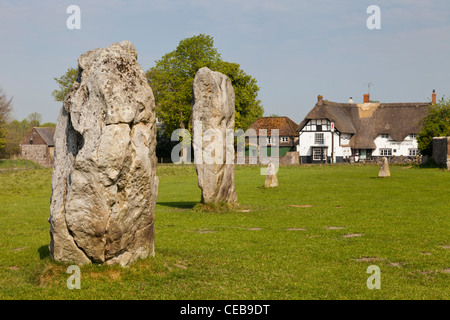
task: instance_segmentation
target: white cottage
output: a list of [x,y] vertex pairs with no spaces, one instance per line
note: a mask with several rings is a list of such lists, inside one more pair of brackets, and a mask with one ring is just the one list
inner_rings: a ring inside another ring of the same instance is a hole
[[347,103],[339,103],[323,100],[322,96],[318,96],[318,102],[301,123],[298,128],[299,140],[297,147],[301,163],[332,163],[351,161],[365,161],[384,156],[389,157],[416,157],[418,153],[416,137],[420,129],[419,123],[426,115],[429,105],[436,102],[436,95],[433,90],[432,103],[378,103],[370,102],[369,95],[364,94],[364,103],[355,103],[351,100]]

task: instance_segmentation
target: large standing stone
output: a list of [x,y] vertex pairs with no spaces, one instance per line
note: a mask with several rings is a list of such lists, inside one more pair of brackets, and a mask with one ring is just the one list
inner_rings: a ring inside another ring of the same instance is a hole
[[51,256],[54,260],[80,264],[97,263],[128,265],[138,259],[154,254],[154,209],[157,197],[158,179],[156,175],[156,125],[154,96],[143,71],[137,62],[137,53],[131,41],[124,41],[103,49],[96,49],[82,54],[78,60],[79,76],[66,98],[59,116],[55,136],[55,159],[52,180],[51,215],[49,219],[51,239],[49,247]]
[[201,190],[201,203],[237,202],[234,179],[234,140],[233,136],[235,119],[235,94],[230,80],[227,76],[204,67],[197,72],[193,84],[193,102],[192,119],[194,126],[194,156],[198,178],[198,184]]
[[385,157],[383,157],[381,161],[381,163],[379,171],[379,177],[390,177],[390,173],[388,159]]

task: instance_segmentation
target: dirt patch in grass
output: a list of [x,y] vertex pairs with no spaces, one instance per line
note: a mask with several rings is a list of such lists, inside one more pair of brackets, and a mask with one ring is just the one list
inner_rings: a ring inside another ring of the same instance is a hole
[[330,230],[338,230],[343,229],[346,227],[338,226],[340,227],[332,226],[326,226],[325,229]]
[[402,266],[400,262],[391,262],[390,265],[398,268],[401,268]]
[[306,231],[306,228],[288,228],[285,230],[290,231]]
[[26,249],[26,247],[17,247],[19,248],[11,249],[11,251],[20,251]]
[[255,228],[249,228],[246,230],[257,231],[262,230],[262,229],[258,227],[253,227]]
[[66,272],[67,266],[52,263],[41,267],[34,274],[32,279],[32,283],[40,287],[53,287],[60,283],[63,275],[67,278],[69,276]]
[[348,234],[341,236],[345,238],[360,237],[364,235],[360,233],[356,233],[354,234]]
[[381,259],[377,257],[363,257],[355,259],[355,261],[360,262],[369,262],[380,261]]
[[312,207],[312,205],[287,205],[291,207],[302,208]]

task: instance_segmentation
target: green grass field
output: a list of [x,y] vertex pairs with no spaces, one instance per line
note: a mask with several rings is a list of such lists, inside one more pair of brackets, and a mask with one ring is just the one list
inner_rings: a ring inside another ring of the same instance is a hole
[[[47,246],[50,240],[48,219],[51,190],[51,169],[0,172],[0,299],[296,299],[450,299],[450,173],[440,169],[391,166],[392,178],[377,178],[378,166],[309,166],[281,167],[278,173],[279,188],[263,189],[264,179],[256,166],[236,167],[236,186],[240,207],[234,211],[207,212],[197,209],[200,196],[194,166],[161,165],[157,168],[160,181],[158,201],[156,208],[156,256],[139,261],[128,268],[91,265],[81,267],[81,289],[69,290],[66,285],[68,264],[56,263],[50,259]],[[370,275],[366,271],[369,265],[379,266],[381,273],[381,289],[368,289],[366,282]]]

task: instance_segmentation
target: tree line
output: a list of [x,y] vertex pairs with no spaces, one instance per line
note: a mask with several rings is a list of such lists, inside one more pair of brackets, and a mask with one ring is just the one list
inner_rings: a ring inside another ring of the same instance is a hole
[[[15,119],[10,121],[12,110],[12,97],[8,101],[5,94],[0,95],[0,158],[10,158],[17,155],[20,155],[20,143],[25,136],[35,127],[56,127],[56,124],[51,122],[42,123],[42,115],[36,112],[32,113],[21,121]],[[9,103],[7,112],[1,112],[6,110],[6,105],[5,100]]]

